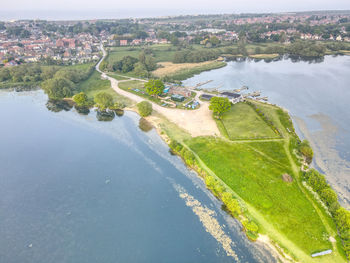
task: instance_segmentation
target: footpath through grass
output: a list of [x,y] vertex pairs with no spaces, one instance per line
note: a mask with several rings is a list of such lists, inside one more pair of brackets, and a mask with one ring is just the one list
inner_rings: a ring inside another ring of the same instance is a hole
[[122,103],[127,106],[132,105],[131,101],[127,98],[118,94],[111,88],[111,84],[109,80],[101,79],[101,75],[98,71],[94,71],[92,75],[86,80],[80,83],[79,84],[77,88],[78,92],[82,91],[91,99],[93,99],[96,94],[103,91],[108,93],[112,95],[115,101],[121,102]]
[[241,102],[236,104],[231,107],[230,111],[224,114],[222,120],[217,120],[218,127],[225,136],[232,140],[241,139],[256,139],[277,138],[281,137],[273,131],[267,124],[254,110],[254,109],[245,103]]
[[[256,136],[270,136],[275,134],[270,127],[250,106],[243,103],[234,105],[221,122],[228,138],[241,139],[232,141],[222,138],[203,137],[191,138],[186,138],[182,141],[195,153],[204,170],[209,174],[215,175],[245,203],[251,216],[257,221],[261,233],[266,234],[288,253],[301,262],[346,262],[334,223],[330,217],[301,184],[300,174],[300,167],[295,163],[291,153],[290,142],[296,135],[287,113],[277,107],[263,103],[253,102],[265,114],[282,133],[283,139],[279,137],[257,141]],[[312,253],[318,252],[332,248],[332,254],[316,258],[311,258]],[[288,174],[294,181],[288,182],[282,179],[282,174]],[[329,235],[338,239],[336,244],[329,242]]]

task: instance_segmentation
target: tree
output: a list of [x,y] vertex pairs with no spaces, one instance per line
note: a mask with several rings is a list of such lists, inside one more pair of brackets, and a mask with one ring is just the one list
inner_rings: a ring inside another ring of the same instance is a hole
[[65,78],[57,77],[54,78],[46,81],[45,81],[42,86],[43,90],[48,94],[49,98],[54,99],[62,99],[66,97],[70,97],[72,95],[74,87],[74,83],[73,83],[69,80]]
[[299,147],[299,150],[301,154],[305,157],[307,163],[310,164],[312,162],[313,156],[313,151],[308,141],[307,140],[303,140]]
[[78,105],[76,106],[82,107],[87,106],[88,102],[88,98],[86,94],[83,92],[81,92],[73,96],[73,101]]
[[113,96],[111,94],[104,92],[99,92],[94,98],[94,100],[97,106],[101,111],[105,111],[108,108],[112,106],[113,106]]
[[146,101],[143,101],[139,103],[138,102],[137,106],[139,113],[142,117],[146,117],[150,115],[151,114],[153,109],[152,108],[152,104],[150,102]]
[[164,89],[164,85],[162,81],[161,80],[151,79],[145,84],[146,91],[148,94],[152,96],[156,95],[157,96],[162,94]]
[[10,79],[11,77],[10,71],[6,68],[2,68],[1,70],[0,68],[0,82],[6,81]]
[[216,36],[212,36],[209,40],[210,42],[213,46],[217,46],[220,42],[220,41]]
[[218,97],[212,97],[210,101],[210,104],[209,109],[212,110],[218,119],[221,119],[222,115],[229,110],[230,110],[231,106],[231,104],[228,98]]

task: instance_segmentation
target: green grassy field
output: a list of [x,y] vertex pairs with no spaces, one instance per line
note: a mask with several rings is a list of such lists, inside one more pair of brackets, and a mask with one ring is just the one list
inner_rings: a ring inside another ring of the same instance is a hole
[[[196,152],[205,164],[246,202],[250,204],[263,214],[268,221],[279,231],[284,234],[287,238],[294,242],[304,251],[308,254],[318,251],[332,248],[331,243],[326,239],[327,232],[311,203],[307,199],[300,190],[296,182],[288,183],[282,180],[282,173],[293,174],[281,142],[263,142],[251,144],[239,143],[232,143],[220,140],[204,138],[196,138],[186,142],[192,150]],[[257,147],[258,152],[254,149],[257,144],[262,144]],[[272,151],[275,155],[270,155]]]
[[[276,138],[259,140],[255,139],[244,139],[232,141],[222,138],[202,137],[192,138],[187,136],[182,138],[178,134],[176,140],[181,141],[191,149],[197,156],[200,168],[224,183],[232,192],[235,196],[245,204],[251,217],[258,223],[260,233],[266,234],[290,255],[301,262],[346,262],[335,225],[331,218],[309,192],[302,186],[300,176],[300,168],[292,158],[290,140],[296,137],[292,124],[287,113],[274,106],[258,102],[251,102],[256,104],[281,132],[284,138]],[[252,117],[257,115],[249,105],[241,103],[234,105],[228,114],[229,118],[221,122],[222,126],[225,121],[230,124],[229,130],[233,133],[248,136],[254,136],[256,129],[265,130],[265,134],[270,134],[270,126]],[[315,259],[311,258],[310,254],[331,248],[334,253]],[[293,182],[287,182],[282,179],[282,174],[288,174],[293,178]],[[333,244],[328,240],[329,235],[335,237],[337,242]],[[253,111],[248,111],[248,107]]]
[[241,139],[252,139],[277,138],[280,136],[275,133],[259,115],[255,112],[253,108],[245,103],[241,102],[231,106],[231,110],[224,114],[222,120],[217,120],[218,126],[224,135],[227,135],[228,138],[232,140]]
[[147,48],[151,50],[153,55],[156,62],[171,61],[173,60],[174,55],[176,51],[175,47],[169,44],[159,44],[157,45],[152,45],[144,47],[115,47],[111,48],[107,61],[109,64],[122,59],[123,57],[128,56],[138,58],[139,55],[143,48]]
[[117,101],[121,102],[127,106],[131,105],[132,104],[130,100],[125,97],[120,95],[114,91],[111,87],[110,81],[101,79],[101,74],[96,71],[94,71],[92,75],[86,80],[78,84],[77,90],[80,92],[81,91],[85,92],[90,99],[93,99],[94,96],[101,91],[106,92],[112,95],[115,101]]

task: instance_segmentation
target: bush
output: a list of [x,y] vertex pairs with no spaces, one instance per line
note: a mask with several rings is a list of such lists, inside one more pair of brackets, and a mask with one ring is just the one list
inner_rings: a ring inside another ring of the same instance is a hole
[[137,106],[139,113],[142,117],[146,117],[150,115],[151,115],[153,109],[152,108],[152,104],[150,102],[146,101],[143,101],[139,103],[138,102]]
[[100,110],[104,111],[108,108],[112,106],[113,106],[113,96],[108,93],[104,92],[99,92],[94,98],[94,100],[97,106]]
[[88,104],[88,99],[87,95],[83,92],[81,92],[73,96],[73,101],[78,105],[76,106],[84,107],[82,106],[87,106]]

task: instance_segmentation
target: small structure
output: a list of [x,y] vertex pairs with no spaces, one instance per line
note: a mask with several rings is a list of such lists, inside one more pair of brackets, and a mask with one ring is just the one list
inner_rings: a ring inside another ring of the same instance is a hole
[[127,46],[128,44],[128,40],[120,40],[120,46]]
[[171,97],[172,100],[174,101],[183,102],[185,99],[185,97],[181,95],[177,94],[173,94]]
[[213,96],[214,98],[214,95],[206,94],[202,94],[201,97],[201,99],[206,100],[210,100]]
[[242,101],[243,98],[241,94],[230,92],[223,92],[222,91],[221,96],[226,97],[234,104],[239,102]]
[[326,250],[321,252],[315,253],[310,256],[315,257],[316,257],[325,255],[333,253],[332,252],[332,250],[330,249],[328,250]]
[[173,86],[170,88],[168,93],[171,95],[180,95],[186,97],[190,97],[191,95],[191,91],[185,88],[176,86]]

